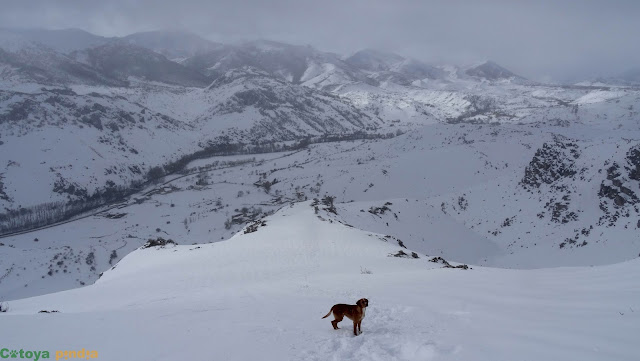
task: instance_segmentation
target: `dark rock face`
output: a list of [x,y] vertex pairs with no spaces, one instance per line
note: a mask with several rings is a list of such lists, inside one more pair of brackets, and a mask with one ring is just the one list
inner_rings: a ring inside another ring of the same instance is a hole
[[[623,174],[626,169],[621,168],[615,161],[612,166],[607,169],[607,179],[601,183],[600,190],[598,194],[600,197],[604,197],[613,200],[616,207],[622,207],[627,203],[634,204],[640,201],[635,193],[629,188],[623,185],[627,183],[624,174]],[[631,172],[627,175],[631,178]]]
[[[606,222],[609,226],[613,226],[620,217],[631,217],[630,209],[639,212],[640,198],[633,189],[640,188],[637,182],[640,181],[640,144],[630,148],[626,155],[623,163],[613,162],[606,170],[607,174],[606,179],[601,182],[600,189],[598,194],[601,199],[600,204],[600,208],[605,214],[600,218],[599,223],[602,224]],[[640,228],[640,220],[637,227]]]
[[566,138],[560,136],[556,136],[553,143],[544,143],[541,148],[537,150],[532,160],[525,170],[525,174],[520,183],[524,188],[530,191],[539,187],[543,184],[552,184],[564,178],[570,178],[576,175],[577,171],[575,164],[575,160],[581,155],[577,144],[571,142]]
[[575,164],[581,153],[577,144],[564,136],[555,135],[553,142],[544,143],[542,147],[537,150],[532,160],[526,168],[524,176],[520,183],[523,188],[532,193],[541,193],[540,188],[546,184],[549,188],[550,199],[545,204],[546,211],[539,214],[540,219],[546,214],[551,214],[551,221],[564,224],[578,219],[578,214],[570,209],[572,194],[572,183],[579,171]]
[[550,211],[551,215],[552,215],[551,220],[558,223],[567,223],[573,220],[577,220],[577,213],[568,211],[569,209],[569,203],[557,202],[553,202],[549,202],[546,208]]
[[627,153],[627,157],[626,157],[628,164],[627,168],[629,172],[629,178],[633,180],[640,181],[640,145],[636,145],[630,149]]

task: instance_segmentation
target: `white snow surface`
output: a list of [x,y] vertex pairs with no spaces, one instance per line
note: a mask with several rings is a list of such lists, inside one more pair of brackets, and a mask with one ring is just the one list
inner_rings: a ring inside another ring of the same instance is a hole
[[[510,270],[475,267],[468,270],[440,268],[421,253],[419,259],[390,257],[402,249],[380,235],[339,224],[338,217],[322,209],[316,214],[308,202],[282,208],[253,233],[240,232],[227,241],[210,244],[141,249],[129,254],[92,286],[8,303],[11,311],[0,315],[2,346],[41,350],[78,349],[97,350],[101,360],[250,359],[279,360],[635,360],[640,350],[636,338],[640,329],[640,288],[636,287],[640,268],[638,259],[610,266],[529,270]],[[341,330],[333,330],[328,319],[321,319],[334,303],[352,303],[365,296],[369,301],[360,336],[354,336],[348,319],[341,323]],[[60,311],[52,314],[37,314],[39,310]]]

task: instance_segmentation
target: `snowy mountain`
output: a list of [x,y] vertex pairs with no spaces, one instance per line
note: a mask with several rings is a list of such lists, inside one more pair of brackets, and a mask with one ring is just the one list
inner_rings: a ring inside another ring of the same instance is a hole
[[263,40],[237,45],[228,45],[217,49],[211,52],[190,58],[184,61],[184,65],[215,77],[229,70],[245,67],[255,68],[292,83],[301,84],[320,89],[330,90],[335,86],[350,82],[368,82],[367,76],[340,59],[339,55],[319,51],[309,46],[298,46]]
[[181,60],[212,51],[222,46],[222,44],[212,42],[194,34],[186,32],[176,31],[151,31],[149,32],[141,32],[132,34],[119,39],[119,41],[153,50],[171,60]]
[[360,69],[374,72],[377,71],[390,71],[392,66],[405,60],[403,57],[396,54],[384,52],[373,49],[365,49],[357,52],[345,59],[346,62]]
[[444,80],[447,74],[442,70],[436,67],[414,59],[405,58],[396,54],[383,52],[371,49],[365,49],[355,53],[344,60],[346,62],[367,74],[369,78],[374,80],[378,83],[392,83],[405,86],[414,85],[416,81],[429,80]]
[[118,42],[112,42],[104,45],[71,53],[70,56],[80,62],[88,65],[112,77],[126,80],[130,77],[137,77],[145,80],[190,87],[194,86],[199,87],[205,86],[209,83],[208,79],[201,74],[184,67],[149,49],[133,45],[129,45]]
[[92,34],[84,30],[71,28],[72,29],[47,30],[49,29],[25,29],[5,28],[0,31],[10,32],[36,43],[43,44],[59,53],[66,54],[75,51],[98,46],[105,44],[113,39]]
[[242,142],[257,143],[272,140],[293,140],[310,135],[314,136],[326,134],[348,134],[360,131],[376,131],[383,122],[360,111],[347,102],[334,95],[287,82],[255,68],[244,67],[239,69],[232,70],[217,78],[206,90],[209,97],[216,100],[217,104],[205,111],[196,121],[202,129],[214,131],[220,128],[221,124],[229,124],[223,128],[236,132],[232,137]]
[[31,41],[25,37],[9,32],[0,30],[0,76],[2,89],[11,90],[17,90],[32,89],[38,85],[55,85],[77,83],[95,85],[117,86],[123,84],[119,80],[110,77],[88,66],[39,43]]
[[[198,149],[197,145],[192,145],[194,135],[190,126],[119,97],[96,94],[79,95],[70,90],[43,90],[37,93],[29,94],[1,91],[0,96],[4,111],[0,113],[1,154],[3,194],[2,205],[4,209],[15,209],[44,203],[85,200],[98,192],[141,181],[151,167],[166,162],[182,153]],[[158,140],[170,138],[172,142],[163,144]]]
[[[2,191],[4,195],[0,204],[6,212],[13,212],[20,208],[66,201],[72,202],[102,199],[102,193],[114,189],[135,187],[153,178],[149,172],[155,168],[157,175],[162,175],[188,160],[206,153],[228,151],[230,146],[238,152],[266,142],[298,141],[309,136],[348,135],[365,132],[377,132],[385,122],[355,108],[351,103],[331,94],[287,82],[266,73],[249,68],[234,69],[211,84],[204,75],[169,60],[159,54],[144,48],[115,42],[63,55],[44,46],[11,34],[4,47],[14,52],[6,54],[15,66],[3,73],[9,75],[3,83],[1,117],[3,154]],[[27,188],[23,187],[21,166],[39,176]],[[75,68],[87,69],[83,76],[89,75],[105,82],[98,83],[62,71]],[[70,153],[75,160],[76,169],[68,161]],[[55,145],[66,139],[66,149]],[[33,142],[37,137],[43,137],[37,146]],[[77,136],[83,141],[72,141]]]
[[[471,68],[436,65],[368,49],[347,58],[308,47],[265,41],[226,45],[172,47],[176,42],[162,43],[162,33],[130,37],[140,42],[112,41],[99,45],[78,41],[78,49],[67,55],[13,32],[2,32],[0,42],[0,225],[0,289],[5,298],[13,299],[87,285],[150,238],[165,237],[182,244],[205,243],[228,239],[248,224],[295,202],[332,196],[339,217],[331,220],[402,241],[407,251],[485,267],[530,268],[603,265],[637,258],[640,187],[637,154],[640,92],[634,88],[613,86],[561,86],[532,83],[491,62]],[[161,54],[164,48],[196,53],[179,64]],[[70,222],[25,233],[24,230],[59,222]]]
[[524,80],[524,79],[492,61],[486,61],[479,65],[471,67],[465,70],[465,72],[467,75],[488,80],[492,81],[501,80],[515,79]]

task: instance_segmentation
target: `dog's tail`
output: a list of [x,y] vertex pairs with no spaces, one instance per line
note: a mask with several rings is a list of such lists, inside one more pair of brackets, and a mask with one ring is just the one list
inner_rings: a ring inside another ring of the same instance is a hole
[[328,313],[323,317],[322,317],[323,319],[328,317],[333,311],[333,307],[332,307],[329,312],[330,313]]

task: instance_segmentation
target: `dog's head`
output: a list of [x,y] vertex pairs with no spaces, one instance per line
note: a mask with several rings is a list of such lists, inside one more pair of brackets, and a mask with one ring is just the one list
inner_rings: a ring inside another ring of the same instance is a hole
[[368,299],[364,298],[362,298],[356,302],[356,305],[361,306],[359,307],[364,308],[368,307]]

